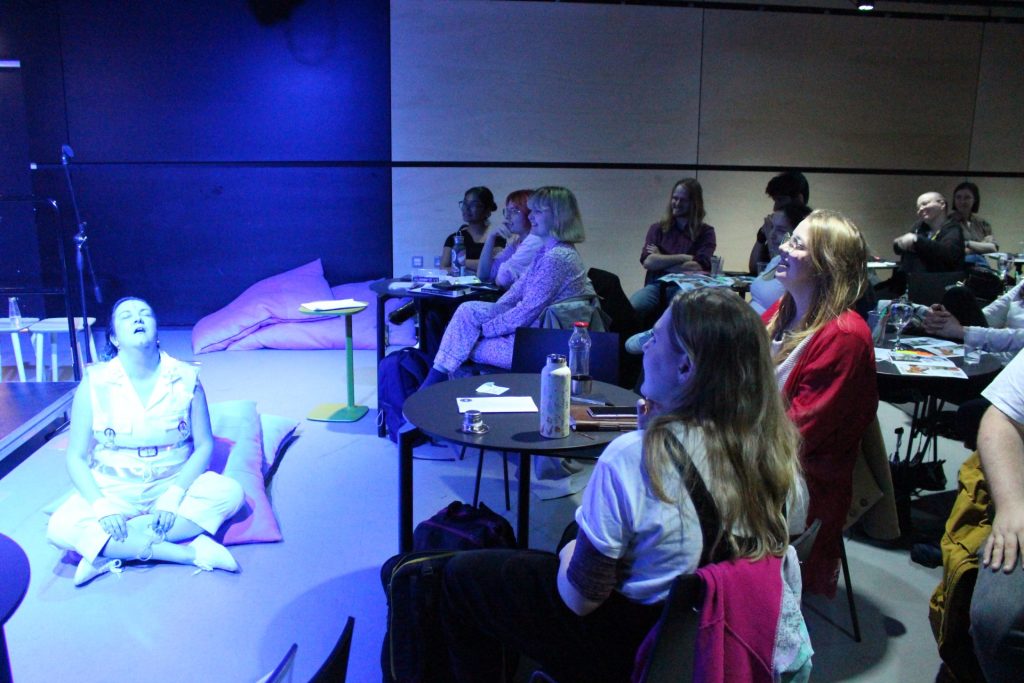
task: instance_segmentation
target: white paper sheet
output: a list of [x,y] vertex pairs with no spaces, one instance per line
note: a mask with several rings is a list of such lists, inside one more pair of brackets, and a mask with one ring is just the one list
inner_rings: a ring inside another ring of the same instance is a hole
[[328,300],[314,301],[300,304],[300,307],[312,311],[322,312],[362,307],[366,307],[368,303],[349,298],[341,300]]
[[463,414],[468,410],[478,410],[484,413],[523,413],[538,412],[538,408],[531,396],[498,396],[494,397],[471,397],[457,398],[458,411]]
[[509,388],[500,386],[491,381],[479,386],[476,391],[480,393],[497,396],[503,394],[509,390]]

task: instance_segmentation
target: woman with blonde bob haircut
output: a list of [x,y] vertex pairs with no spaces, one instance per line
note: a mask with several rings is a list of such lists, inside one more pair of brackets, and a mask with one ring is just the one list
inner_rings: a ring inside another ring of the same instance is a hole
[[465,302],[457,308],[443,335],[431,369],[420,388],[445,380],[468,360],[510,369],[515,331],[519,326],[536,326],[544,310],[553,303],[579,297],[597,297],[587,270],[574,244],[584,240],[585,234],[577,201],[570,190],[560,187],[541,187],[528,199],[530,234],[542,239],[543,243],[526,274],[517,279],[507,292],[495,302]]
[[810,558],[802,565],[805,590],[832,596],[836,591],[842,532],[852,495],[853,470],[863,434],[876,414],[878,401],[873,344],[867,324],[852,308],[867,288],[866,269],[867,245],[858,227],[839,212],[817,209],[798,225],[789,239],[781,245],[776,277],[786,291],[778,303],[763,313],[771,339],[778,386],[788,404],[788,413],[802,436],[801,460],[810,494],[809,522],[819,518],[822,524]]
[[[500,680],[503,648],[530,657],[560,681],[629,681],[638,647],[653,626],[677,576],[695,571],[732,572],[734,581],[743,576],[738,620],[727,614],[717,624],[736,630],[746,649],[734,659],[751,659],[765,680],[779,680],[783,673],[810,670],[810,648],[800,612],[800,587],[795,553],[788,549],[789,534],[802,530],[807,496],[798,465],[798,435],[773,384],[774,370],[765,329],[755,312],[733,293],[709,288],[678,295],[658,321],[644,351],[646,413],[641,430],[622,435],[608,446],[596,465],[575,515],[578,531],[557,555],[537,551],[487,550],[458,553],[445,567],[441,613],[454,681]],[[732,656],[737,650],[724,648],[716,652]]]

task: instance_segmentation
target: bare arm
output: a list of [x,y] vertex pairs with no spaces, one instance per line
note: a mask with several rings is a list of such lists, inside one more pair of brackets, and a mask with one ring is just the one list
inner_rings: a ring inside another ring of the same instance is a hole
[[993,406],[988,409],[984,416],[979,430],[978,447],[985,475],[996,509],[992,530],[983,550],[983,565],[997,571],[1012,572],[1024,548],[1024,426],[1016,422]]
[[208,406],[202,385],[197,381],[190,411],[190,416],[193,444],[193,452],[175,478],[175,483],[183,489],[187,490],[198,477],[209,469],[213,446],[213,438]]
[[579,616],[585,616],[599,607],[603,601],[595,601],[587,599],[572,585],[568,578],[568,569],[574,553],[577,541],[574,539],[564,546],[559,555],[559,568],[557,578],[557,587],[561,598],[568,608]]
[[442,250],[440,265],[441,268],[446,269],[450,268],[452,260],[451,251],[451,247],[444,246]]
[[92,428],[92,413],[88,375],[82,380],[75,394],[72,406],[68,448],[66,454],[67,469],[73,484],[85,500],[91,504],[101,498],[102,494],[93,477],[89,467],[93,448],[95,444]]

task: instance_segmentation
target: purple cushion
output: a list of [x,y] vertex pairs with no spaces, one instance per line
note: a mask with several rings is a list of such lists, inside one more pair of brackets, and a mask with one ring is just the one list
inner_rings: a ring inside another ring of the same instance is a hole
[[265,490],[264,481],[265,462],[261,432],[261,422],[254,401],[237,400],[209,404],[209,409],[214,438],[214,447],[209,469],[234,479],[242,486],[245,496],[245,501],[241,509],[220,528],[216,538],[226,545],[265,542],[274,542],[282,540],[282,535]]
[[265,326],[285,322],[308,323],[316,321],[314,317],[305,315],[298,311],[299,305],[304,302],[328,299],[332,297],[330,288],[324,278],[321,261],[318,259],[305,265],[263,280],[251,286],[226,307],[207,316],[198,321],[192,331],[193,352],[197,354],[226,349],[238,340]]
[[[345,329],[344,318],[340,316],[319,316],[309,315],[305,322],[283,322],[266,325],[230,342],[225,349],[233,351],[267,348],[276,349],[345,349]],[[376,295],[370,289],[371,281],[338,285],[332,288],[328,299],[352,299],[367,302],[368,306],[364,311],[353,315],[353,349],[376,349]],[[399,325],[387,324],[390,343],[394,345],[410,346],[416,343],[414,319]],[[385,312],[389,313],[403,303],[398,299],[389,299],[385,305]]]

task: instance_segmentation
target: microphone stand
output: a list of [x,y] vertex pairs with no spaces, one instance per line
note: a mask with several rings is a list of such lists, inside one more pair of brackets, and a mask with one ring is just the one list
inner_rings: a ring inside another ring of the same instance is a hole
[[77,226],[77,232],[73,238],[76,249],[76,263],[83,328],[86,336],[83,345],[83,352],[86,365],[95,361],[91,356],[91,345],[89,341],[92,333],[87,310],[84,277],[84,271],[87,266],[94,288],[94,294],[98,303],[102,303],[102,295],[95,276],[87,243],[86,224],[81,217],[69,169],[68,158],[74,155],[66,145],[62,150],[61,161],[64,170]]

